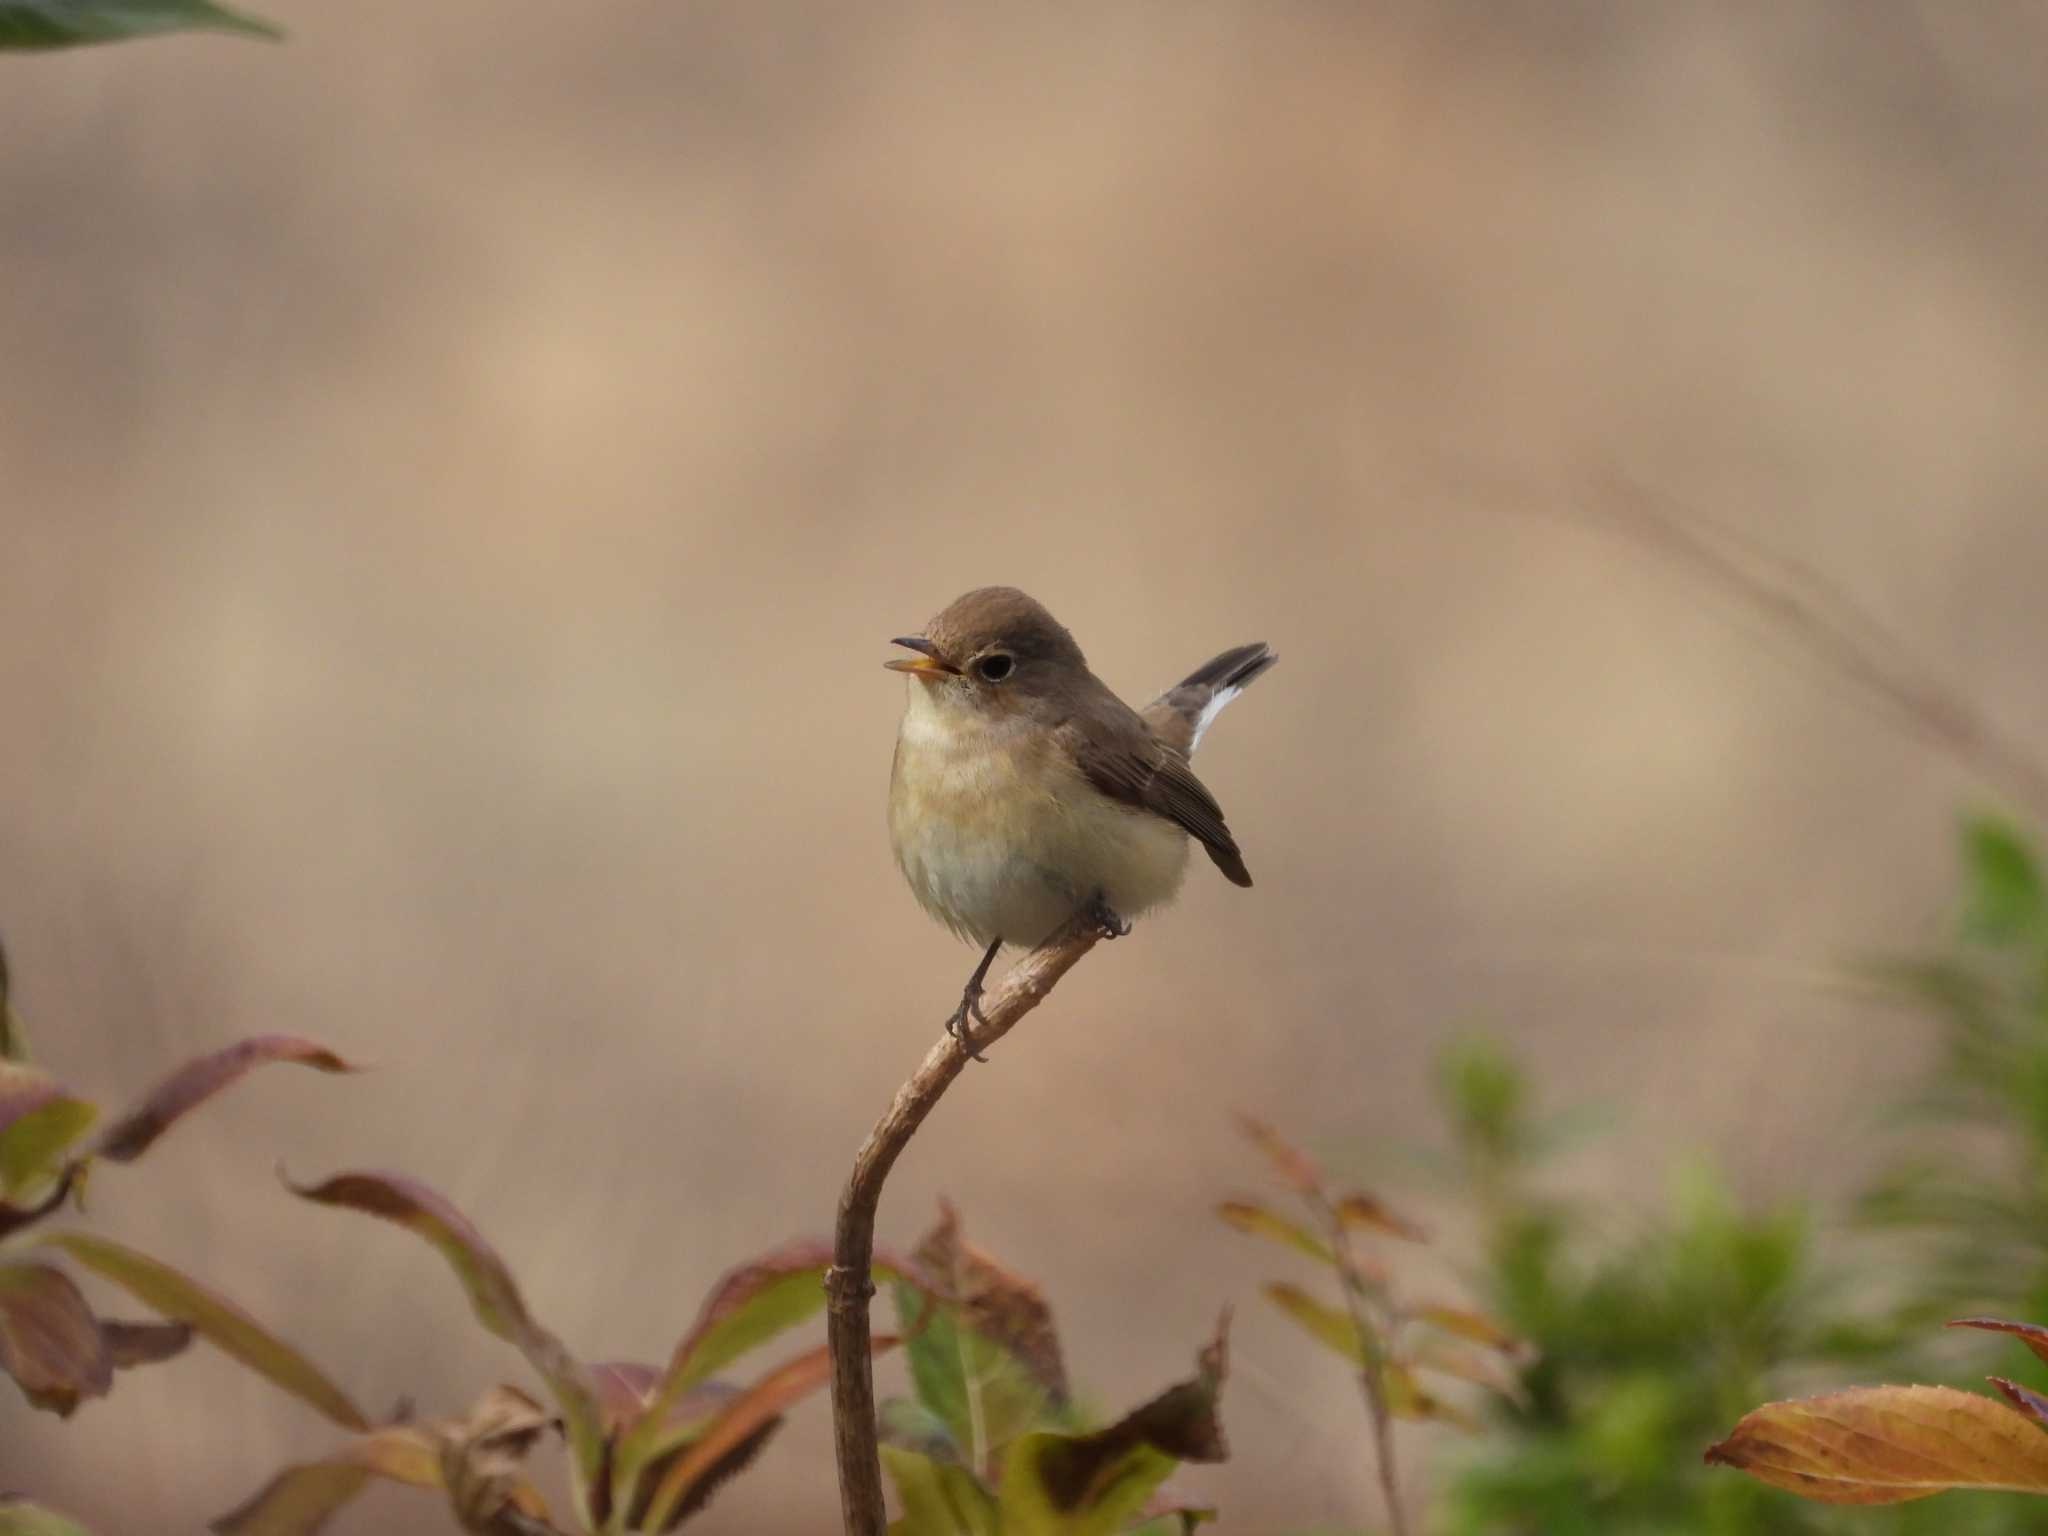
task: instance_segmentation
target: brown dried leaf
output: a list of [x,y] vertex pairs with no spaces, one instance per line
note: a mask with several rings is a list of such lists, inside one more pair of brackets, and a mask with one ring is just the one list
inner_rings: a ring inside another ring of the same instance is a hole
[[948,1200],[940,1200],[940,1219],[915,1248],[912,1258],[937,1299],[956,1308],[962,1323],[1015,1357],[1056,1406],[1067,1401],[1069,1390],[1061,1349],[1050,1306],[1037,1286],[963,1238],[957,1211]]
[[345,1073],[357,1070],[332,1052],[312,1041],[286,1035],[265,1035],[252,1038],[185,1063],[104,1128],[93,1142],[92,1154],[125,1164],[134,1161],[189,1111],[258,1066],[273,1063],[294,1063],[329,1073]]
[[2006,1333],[2020,1339],[2038,1359],[2048,1362],[2048,1329],[2039,1325],[1985,1317],[1973,1317],[1950,1321],[1946,1326]]
[[13,1376],[32,1405],[67,1418],[84,1398],[104,1396],[111,1387],[113,1362],[101,1328],[75,1284],[60,1270],[41,1263],[0,1264],[0,1369]]
[[464,1420],[435,1426],[429,1432],[438,1447],[440,1474],[458,1525],[475,1536],[503,1536],[549,1522],[545,1502],[525,1475],[522,1464],[538,1440],[556,1422],[542,1405],[517,1388],[502,1384],[485,1393]]
[[1237,1118],[1241,1130],[1267,1157],[1282,1180],[1297,1192],[1307,1196],[1319,1195],[1322,1185],[1322,1175],[1318,1166],[1308,1155],[1281,1136],[1268,1122],[1241,1113]]
[[1881,1386],[1767,1404],[1744,1415],[1727,1438],[1705,1452],[1708,1463],[1736,1467],[1765,1482],[1824,1503],[1883,1504],[1925,1497],[1948,1489],[1973,1488],[2048,1494],[2048,1438],[2026,1415],[1987,1397],[1940,1386]]
[[1424,1243],[1429,1241],[1428,1231],[1420,1224],[1395,1214],[1376,1197],[1362,1192],[1354,1192],[1342,1198],[1334,1208],[1340,1223],[1348,1229],[1371,1231],[1413,1242]]

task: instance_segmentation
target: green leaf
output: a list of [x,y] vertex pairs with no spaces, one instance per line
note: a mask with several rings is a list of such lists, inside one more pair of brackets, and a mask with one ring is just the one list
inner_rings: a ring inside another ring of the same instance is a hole
[[59,1082],[40,1070],[9,1061],[0,1061],[0,1196],[17,1197],[30,1188],[60,1176],[64,1153],[91,1123],[97,1112],[94,1105],[69,1093]]
[[889,1527],[894,1536],[998,1536],[998,1514],[995,1498],[959,1463],[939,1461],[887,1443],[881,1447],[882,1463],[896,1493],[902,1516]]
[[275,40],[283,34],[272,24],[225,8],[209,0],[0,0],[0,50],[37,50],[121,40],[172,31],[209,29]]
[[0,1494],[0,1536],[91,1536],[85,1527],[60,1514],[12,1495]]
[[1367,1357],[1364,1344],[1350,1315],[1319,1300],[1297,1286],[1286,1282],[1271,1282],[1262,1288],[1271,1301],[1314,1338],[1355,1365],[1365,1365]]
[[78,1288],[62,1271],[41,1263],[0,1264],[0,1369],[13,1376],[32,1405],[67,1418],[85,1398],[105,1396],[112,1384],[113,1360],[99,1324]]
[[42,1235],[38,1243],[61,1250],[80,1264],[122,1288],[163,1317],[186,1324],[235,1359],[347,1429],[366,1430],[369,1421],[338,1386],[296,1350],[274,1336],[236,1306],[170,1266],[106,1238],[75,1230]]
[[1991,815],[1967,818],[1963,828],[1964,858],[1969,882],[1969,898],[1965,919],[1966,931],[1989,943],[2007,943],[2041,930],[2048,910],[2041,874],[2027,837],[2017,825]]
[[358,1070],[328,1049],[310,1040],[284,1035],[267,1035],[249,1038],[186,1062],[103,1128],[92,1144],[91,1155],[126,1164],[136,1161],[184,1115],[258,1066],[274,1063],[300,1064],[325,1073],[347,1073]]
[[1160,1483],[1183,1461],[1222,1461],[1227,1453],[1215,1409],[1226,1372],[1228,1314],[1226,1310],[1212,1342],[1200,1353],[1197,1376],[1166,1391],[1108,1428],[1084,1436],[1037,1432],[1015,1441],[1005,1458],[1000,1493],[1000,1524],[1003,1536],[1111,1536],[1140,1515]]
[[1335,1267],[1336,1259],[1328,1244],[1297,1222],[1281,1215],[1262,1203],[1251,1201],[1226,1201],[1216,1206],[1216,1213],[1224,1222],[1240,1232],[1263,1237],[1296,1250],[1319,1262]]
[[[831,1371],[830,1346],[821,1346],[783,1364],[735,1398],[662,1476],[643,1517],[643,1529],[666,1531],[703,1506],[713,1491],[738,1470],[792,1404],[829,1383]],[[895,1346],[897,1339],[884,1335],[873,1340],[870,1349],[877,1355]]]
[[591,1376],[556,1336],[531,1317],[508,1267],[465,1216],[436,1192],[413,1180],[389,1173],[343,1173],[311,1187],[286,1183],[293,1192],[310,1201],[360,1211],[408,1229],[440,1252],[466,1291],[476,1316],[489,1331],[514,1344],[550,1387],[564,1422],[564,1432],[571,1448],[579,1503],[587,1502],[605,1456],[601,1416]]
[[430,1432],[416,1426],[385,1426],[348,1441],[324,1458],[286,1467],[243,1504],[211,1524],[218,1536],[311,1536],[377,1477],[419,1488],[441,1488],[440,1451]]
[[1037,1288],[964,1239],[955,1208],[942,1200],[940,1219],[920,1242],[913,1258],[928,1292],[905,1280],[895,1286],[895,1304],[903,1327],[913,1386],[920,1402],[943,1421],[966,1462],[980,1471],[1015,1438],[1037,1428],[1061,1428],[1068,1399],[1065,1369],[1050,1309]]

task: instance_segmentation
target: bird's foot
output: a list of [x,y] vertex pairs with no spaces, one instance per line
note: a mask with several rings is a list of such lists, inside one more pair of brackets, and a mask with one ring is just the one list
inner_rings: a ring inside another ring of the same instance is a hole
[[976,1022],[986,1027],[989,1022],[979,1005],[983,989],[978,975],[969,982],[963,990],[959,1005],[946,1021],[945,1029],[973,1061],[987,1062],[988,1057],[973,1049],[970,1040],[972,1027]]
[[1099,892],[1083,910],[1083,914],[1097,929],[1103,939],[1114,939],[1129,935],[1132,924],[1109,906],[1103,894]]

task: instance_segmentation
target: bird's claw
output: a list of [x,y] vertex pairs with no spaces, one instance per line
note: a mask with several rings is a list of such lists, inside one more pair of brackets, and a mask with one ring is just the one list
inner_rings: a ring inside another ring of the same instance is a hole
[[972,1060],[986,1062],[988,1058],[973,1048],[970,1042],[972,1025],[978,1023],[986,1028],[990,1023],[980,1007],[981,986],[971,983],[962,993],[960,1004],[946,1022],[946,1031],[961,1047]]
[[1084,914],[1095,927],[1102,938],[1111,940],[1129,935],[1132,924],[1108,905],[1104,897],[1098,894],[1085,909]]

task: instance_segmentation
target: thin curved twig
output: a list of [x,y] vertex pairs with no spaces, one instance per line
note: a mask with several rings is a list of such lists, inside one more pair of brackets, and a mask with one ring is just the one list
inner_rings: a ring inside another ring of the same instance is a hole
[[902,1150],[973,1055],[996,1042],[1042,1001],[1062,976],[1106,935],[1095,919],[1082,914],[1028,954],[981,998],[983,1022],[973,1023],[963,1039],[942,1037],[899,1091],[858,1152],[838,1206],[833,1262],[825,1277],[835,1443],[845,1529],[849,1536],[884,1536],[887,1522],[882,1487],[870,1344],[869,1302],[874,1293],[870,1271],[876,1215],[883,1184]]

